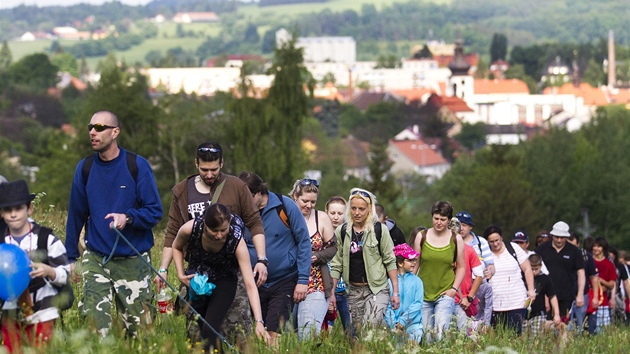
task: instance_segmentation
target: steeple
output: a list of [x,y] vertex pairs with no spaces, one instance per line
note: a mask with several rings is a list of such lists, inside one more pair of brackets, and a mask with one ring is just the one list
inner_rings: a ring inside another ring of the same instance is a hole
[[470,68],[470,64],[465,60],[463,52],[463,40],[461,36],[459,25],[458,24],[456,44],[453,60],[449,63],[448,67],[451,71],[453,76],[460,76],[467,75]]

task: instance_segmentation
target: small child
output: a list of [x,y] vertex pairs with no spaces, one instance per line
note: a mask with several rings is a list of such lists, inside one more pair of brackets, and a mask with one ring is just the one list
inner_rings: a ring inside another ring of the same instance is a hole
[[[424,289],[422,280],[416,275],[418,266],[418,262],[420,254],[412,249],[408,244],[400,244],[394,247],[394,254],[396,258],[398,273],[398,284],[400,291],[400,307],[394,311],[390,303],[386,312],[385,319],[390,328],[401,334],[406,333],[410,341],[421,342],[423,334],[422,321],[422,314],[421,312],[424,299]],[[391,280],[389,280],[390,296],[392,291],[392,287]]]
[[0,230],[2,238],[0,242],[16,245],[28,253],[31,260],[31,280],[27,289],[17,300],[5,302],[2,308],[2,336],[4,340],[4,345],[9,353],[21,353],[22,339],[26,337],[33,346],[38,347],[51,340],[55,322],[59,315],[58,309],[51,304],[51,300],[58,292],[55,286],[63,286],[68,280],[68,271],[66,250],[63,243],[53,234],[46,235],[48,253],[37,252],[39,234],[41,227],[35,223],[28,220],[33,210],[32,201],[36,195],[30,194],[25,180],[20,180],[0,184],[0,213],[8,226],[5,230]]
[[[552,328],[552,325],[558,329],[562,322],[559,313],[558,301],[556,295],[555,289],[551,280],[546,274],[541,273],[542,259],[539,254],[530,254],[529,259],[534,277],[534,285],[536,294],[536,298],[528,309],[526,325],[531,335],[536,335]],[[553,321],[548,321],[546,313],[545,296],[548,298],[552,308],[553,316]]]

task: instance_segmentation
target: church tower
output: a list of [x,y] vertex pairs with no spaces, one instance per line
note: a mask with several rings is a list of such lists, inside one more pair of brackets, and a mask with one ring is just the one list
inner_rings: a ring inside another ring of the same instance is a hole
[[463,40],[458,30],[453,60],[449,63],[448,67],[452,73],[448,83],[447,96],[455,96],[460,98],[465,101],[471,98],[474,93],[474,78],[468,73],[471,67],[464,57],[463,48]]

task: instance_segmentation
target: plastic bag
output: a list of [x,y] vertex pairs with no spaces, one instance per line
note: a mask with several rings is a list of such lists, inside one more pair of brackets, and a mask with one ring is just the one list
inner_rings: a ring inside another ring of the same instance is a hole
[[196,300],[201,296],[210,296],[216,287],[216,285],[208,281],[208,276],[196,273],[194,277],[190,280],[190,286],[192,291],[188,294],[192,300]]

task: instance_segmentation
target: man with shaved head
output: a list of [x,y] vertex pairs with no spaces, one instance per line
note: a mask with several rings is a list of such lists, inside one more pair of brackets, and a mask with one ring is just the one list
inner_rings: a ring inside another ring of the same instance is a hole
[[[82,277],[83,297],[79,303],[80,314],[104,337],[108,332],[112,323],[111,309],[114,302],[129,336],[136,336],[138,326],[152,323],[155,312],[152,302],[151,269],[143,260],[150,262],[150,251],[154,243],[152,228],[162,219],[162,207],[153,173],[146,159],[118,146],[117,139],[121,130],[118,118],[112,112],[100,111],[93,115],[87,127],[92,148],[95,153],[80,161],[75,170],[71,191],[65,243],[74,279]],[[81,256],[78,249],[79,235],[86,224],[85,250]],[[119,237],[118,231],[132,244],[135,250]],[[76,260],[82,256],[82,260],[78,266]]]

